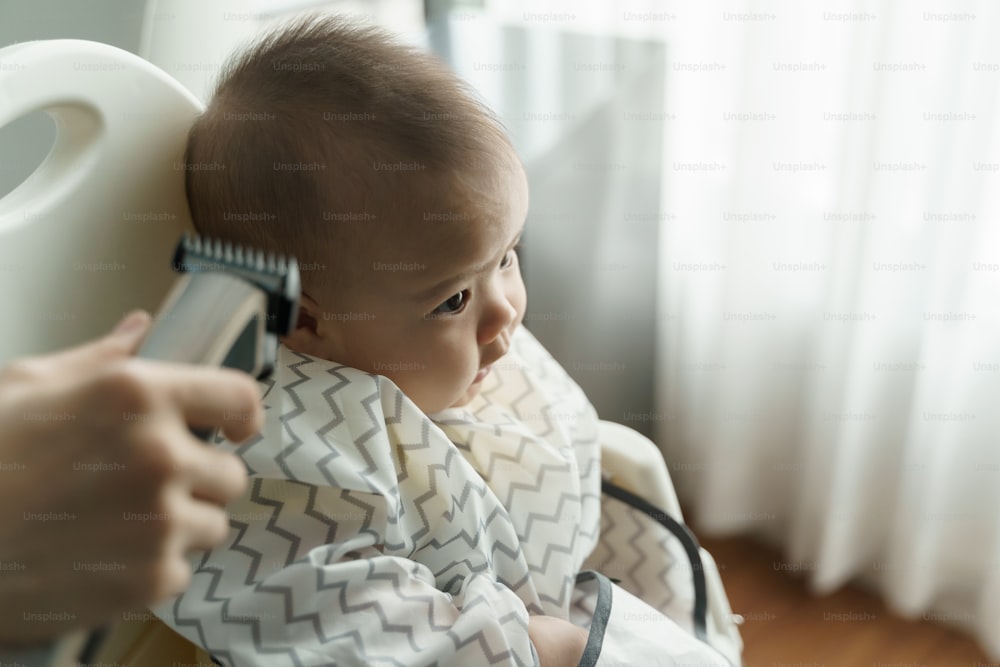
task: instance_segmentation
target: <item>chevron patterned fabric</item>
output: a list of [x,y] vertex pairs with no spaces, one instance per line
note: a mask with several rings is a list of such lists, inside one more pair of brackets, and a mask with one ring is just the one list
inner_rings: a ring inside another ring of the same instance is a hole
[[[585,561],[614,579],[629,579],[631,593],[653,603],[646,618],[620,621],[622,642],[648,641],[649,664],[675,664],[670,646],[687,660],[697,656],[703,664],[730,664],[682,627],[690,615],[690,584],[674,585],[690,575],[662,532],[626,513],[602,511],[598,417],[581,390],[523,326],[514,336],[511,352],[494,366],[480,393],[469,405],[426,416],[387,379],[281,348],[277,370],[265,384],[266,427],[260,436],[237,447],[253,478],[245,497],[230,505],[230,533],[225,545],[193,558],[194,577],[186,593],[153,609],[165,622],[226,665],[298,666],[311,665],[534,665],[537,659],[527,633],[528,614],[546,614],[572,620],[587,629],[597,606],[593,588],[576,583]],[[605,642],[618,636],[609,630]]]

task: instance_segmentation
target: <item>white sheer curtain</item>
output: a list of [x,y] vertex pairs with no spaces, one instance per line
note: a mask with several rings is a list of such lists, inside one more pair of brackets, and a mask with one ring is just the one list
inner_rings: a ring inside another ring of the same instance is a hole
[[[992,657],[1000,659],[1000,413],[994,405],[1000,393],[1000,8],[993,0],[771,2],[555,0],[544,3],[485,1],[486,13],[460,8],[451,23],[450,56],[507,118],[527,120],[524,111],[555,111],[562,123],[511,122],[532,181],[534,219],[525,264],[533,306],[564,317],[554,328],[532,320],[549,349],[574,373],[582,349],[611,372],[575,374],[610,419],[652,426],[698,529],[709,534],[757,533],[782,546],[790,569],[803,570],[820,593],[860,578],[875,586],[898,613],[961,625],[975,633]],[[665,94],[602,103],[600,113],[581,103],[632,80],[653,89],[648,66],[657,50],[602,48],[599,35],[666,44]],[[640,402],[643,346],[635,343],[646,326],[654,326],[656,401]],[[568,175],[581,155],[597,155],[610,168],[596,180]],[[657,221],[659,252],[651,255],[629,220]],[[607,249],[629,245],[639,243],[623,271],[607,271]],[[643,294],[656,280],[651,319],[642,312]],[[484,30],[483,21],[520,26],[522,33]],[[651,144],[662,144],[659,160],[635,157]],[[486,81],[483,62],[511,73]],[[581,77],[581,62],[604,70],[602,77]],[[659,208],[636,207],[653,192],[663,200]],[[571,35],[599,36],[581,51]],[[601,386],[622,399],[606,401]]]
[[674,478],[702,530],[719,534],[757,532],[783,545],[791,567],[807,572],[816,590],[828,591],[858,576],[872,582],[895,610],[906,615],[955,623],[971,629],[994,658],[1000,658],[1000,211],[1000,7],[992,2],[752,3],[749,8],[716,1],[685,5],[664,29],[670,37],[660,263],[657,429]]
[[634,117],[661,116],[666,75],[665,41],[657,26],[637,24],[616,29],[614,3],[544,5],[504,1],[484,10],[463,6],[430,18],[433,46],[447,56],[455,70],[469,81],[504,121],[526,168],[530,187],[530,208],[520,257],[529,295],[525,323],[585,390],[603,417],[651,432],[647,416],[653,409],[656,287],[663,124]]

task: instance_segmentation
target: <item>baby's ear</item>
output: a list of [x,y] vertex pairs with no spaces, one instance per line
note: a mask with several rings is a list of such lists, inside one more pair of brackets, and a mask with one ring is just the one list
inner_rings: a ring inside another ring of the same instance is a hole
[[317,356],[322,341],[318,327],[317,319],[321,316],[318,304],[306,294],[301,294],[300,305],[295,327],[290,334],[281,338],[281,342],[291,349],[300,352]]

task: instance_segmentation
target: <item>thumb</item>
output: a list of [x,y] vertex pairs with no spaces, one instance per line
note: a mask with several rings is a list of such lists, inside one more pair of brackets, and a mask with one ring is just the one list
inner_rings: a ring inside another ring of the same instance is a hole
[[63,351],[46,355],[44,359],[66,377],[90,373],[111,361],[134,355],[150,327],[151,319],[148,313],[138,310],[130,313],[121,320],[112,331],[100,338]]
[[103,340],[102,342],[128,355],[135,354],[151,325],[151,317],[147,312],[140,310],[135,310],[126,315]]

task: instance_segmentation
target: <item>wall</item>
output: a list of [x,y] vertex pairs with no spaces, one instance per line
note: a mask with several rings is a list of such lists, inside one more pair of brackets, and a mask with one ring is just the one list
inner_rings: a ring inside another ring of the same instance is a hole
[[[0,0],[0,47],[29,40],[67,38],[86,39],[110,44],[134,53],[138,53],[141,25],[145,2],[134,0]],[[5,195],[28,176],[46,155],[54,137],[54,125],[46,114],[34,113],[17,120],[0,129],[0,196]]]

